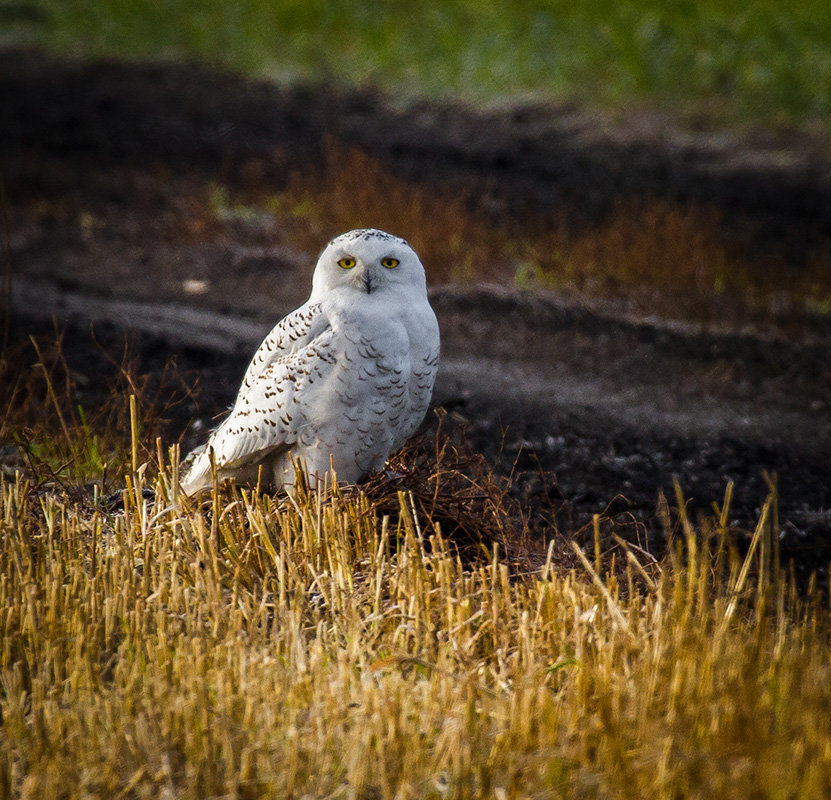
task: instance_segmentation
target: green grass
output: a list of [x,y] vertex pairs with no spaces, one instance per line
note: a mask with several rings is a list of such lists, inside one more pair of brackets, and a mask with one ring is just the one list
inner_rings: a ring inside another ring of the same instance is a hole
[[633,104],[665,106],[683,113],[703,113],[730,120],[825,125],[831,105],[831,5],[812,0],[784,6],[772,0],[705,2],[650,0],[570,2],[563,0],[499,0],[490,4],[458,0],[422,5],[400,2],[297,0],[244,0],[240,3],[131,0],[33,0],[0,4],[0,18],[6,17],[13,33],[55,49],[86,55],[143,58],[196,58],[283,80],[305,80],[379,86],[396,94],[459,97],[475,101],[489,101],[507,96],[530,95],[556,100],[569,99],[623,109]]

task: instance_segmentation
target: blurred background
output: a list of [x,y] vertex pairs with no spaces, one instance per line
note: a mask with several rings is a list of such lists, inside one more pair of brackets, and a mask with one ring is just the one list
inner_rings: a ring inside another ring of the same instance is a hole
[[[367,224],[393,228],[418,246],[434,282],[495,281],[518,289],[546,289],[624,303],[631,311],[700,320],[814,319],[831,313],[829,153],[828,126],[831,107],[831,5],[810,1],[785,7],[771,0],[589,2],[448,0],[421,6],[400,2],[297,0],[228,2],[59,0],[1,0],[0,11],[4,104],[0,143],[41,155],[81,153],[98,160],[121,157],[181,175],[197,162],[213,167],[172,213],[184,236],[231,223],[250,236],[313,252],[340,230]],[[18,201],[26,200],[27,170],[6,164],[7,193]],[[89,239],[103,217],[88,200],[72,211]],[[175,280],[194,295],[210,285],[195,267]]]
[[772,0],[701,0],[634,0],[573,3],[562,0],[498,0],[485,6],[473,0],[445,0],[422,7],[399,1],[247,0],[231,4],[219,0],[144,2],[137,0],[5,0],[0,6],[6,43],[26,42],[75,56],[202,61],[288,84],[306,82],[382,88],[404,98],[425,97],[490,103],[517,96],[552,101],[573,100],[619,110],[634,104],[671,109],[691,120],[700,115],[740,124],[761,122],[779,125],[825,125],[831,106],[831,9],[826,2],[803,2],[785,6]]

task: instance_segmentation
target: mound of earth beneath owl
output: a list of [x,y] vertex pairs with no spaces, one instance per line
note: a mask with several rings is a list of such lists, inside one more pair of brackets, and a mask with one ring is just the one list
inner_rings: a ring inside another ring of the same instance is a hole
[[[403,109],[374,93],[276,87],[191,65],[77,64],[19,51],[0,54],[0,93],[5,101],[0,131],[5,263],[11,265],[10,343],[53,338],[56,320],[84,407],[103,402],[126,336],[141,372],[159,376],[171,358],[189,391],[165,412],[165,437],[191,447],[232,400],[251,353],[274,322],[306,299],[315,253],[271,240],[255,219],[236,216],[215,226],[177,231],[178,213],[211,185],[244,182],[249,169],[281,181],[286,171],[319,161],[332,139],[378,154],[425,186],[438,181],[491,199],[495,214],[558,203],[595,215],[629,195],[707,201],[723,208],[721,223],[750,249],[789,246],[797,263],[807,247],[831,234],[831,167],[816,137],[737,134],[718,137],[679,131],[647,113],[622,125],[596,126],[579,109],[515,106],[485,111],[425,103]],[[702,325],[633,316],[622,304],[519,291],[510,287],[441,285],[430,288],[443,336],[443,359],[434,400],[449,426],[487,459],[526,507],[553,514],[561,530],[578,530],[598,513],[635,522],[641,545],[661,549],[658,492],[672,496],[677,479],[692,513],[710,513],[731,480],[736,486],[732,523],[752,529],[774,474],[778,485],[782,556],[794,559],[802,572],[826,568],[831,555],[831,326],[823,318],[751,327]],[[20,370],[35,360],[21,356]]]

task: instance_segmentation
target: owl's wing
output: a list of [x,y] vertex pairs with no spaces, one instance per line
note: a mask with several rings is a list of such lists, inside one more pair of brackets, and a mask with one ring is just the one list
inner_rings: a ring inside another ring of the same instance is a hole
[[239,394],[251,383],[271,364],[303,349],[330,326],[328,319],[321,309],[321,303],[307,303],[289,314],[276,324],[263,341],[253,357],[246,371]]
[[302,307],[285,318],[266,337],[249,365],[231,413],[210,436],[204,448],[195,453],[182,484],[183,491],[190,493],[211,484],[211,450],[218,470],[229,470],[260,463],[263,459],[289,449],[295,443],[305,422],[303,396],[317,380],[323,377],[338,360],[333,345],[333,329],[318,303]]

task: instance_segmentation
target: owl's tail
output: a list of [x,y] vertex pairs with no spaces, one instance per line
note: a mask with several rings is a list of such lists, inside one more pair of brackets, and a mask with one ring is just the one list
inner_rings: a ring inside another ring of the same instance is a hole
[[191,495],[212,485],[213,481],[213,471],[211,461],[211,451],[206,444],[191,452],[182,464],[183,476],[180,481],[181,490],[186,494]]
[[228,478],[233,478],[239,483],[256,483],[262,480],[286,486],[291,485],[295,479],[293,466],[294,462],[286,444],[274,445],[260,449],[230,461],[226,460],[221,457],[213,458],[214,452],[215,437],[211,437],[206,444],[192,451],[181,465],[180,489],[186,494],[191,495],[214,485],[214,473],[218,483]]

